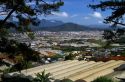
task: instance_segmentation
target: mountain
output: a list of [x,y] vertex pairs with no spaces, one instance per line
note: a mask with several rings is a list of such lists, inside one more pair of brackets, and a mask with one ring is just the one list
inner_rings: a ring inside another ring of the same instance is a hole
[[[58,26],[52,27],[45,27],[41,28],[41,30],[46,31],[84,31],[84,29],[85,31],[84,26],[72,23],[66,23]],[[86,26],[85,28],[87,28]]]
[[47,20],[45,19],[39,20],[38,19],[34,21],[39,22],[37,26],[35,26],[31,24],[30,23],[30,27],[29,25],[30,29],[32,29],[34,31],[42,30],[43,28],[48,27],[54,27],[64,24],[64,22],[56,20]]
[[54,20],[50,20],[42,19],[44,20],[40,20],[40,24],[37,26],[30,26],[33,31],[39,31],[37,30],[46,31],[87,31],[94,30],[92,31],[99,30],[103,30],[110,29],[110,27],[106,25],[88,25],[90,26],[81,25],[73,23],[65,23],[61,21]]
[[102,25],[89,25],[90,28],[94,28],[100,30],[98,29],[103,30],[109,29],[110,30],[113,28],[109,25],[105,24],[100,24]]
[[[114,28],[108,27],[110,26],[103,24],[105,25],[101,24],[103,25],[88,25],[88,26],[76,24],[74,23],[65,23],[61,21],[55,20],[48,20],[44,19],[42,20],[37,20],[35,21],[39,22],[37,26],[35,26],[31,24],[30,23],[29,28],[33,31],[57,31],[55,32],[60,31],[97,31],[97,30],[99,31],[108,30],[106,29],[111,30]],[[17,32],[13,29],[11,29],[11,32]],[[18,23],[16,22],[14,23],[18,25]]]
[[101,31],[102,30],[109,29],[104,27],[103,29],[103,26],[98,27],[94,26],[96,27],[90,26],[86,26],[73,23],[65,23],[63,24],[58,26],[50,27],[42,27],[38,30],[47,31],[89,31],[94,30],[92,31],[99,30]]
[[54,20],[50,20],[42,19],[40,22],[39,27],[51,27],[58,26],[64,24],[62,21]]

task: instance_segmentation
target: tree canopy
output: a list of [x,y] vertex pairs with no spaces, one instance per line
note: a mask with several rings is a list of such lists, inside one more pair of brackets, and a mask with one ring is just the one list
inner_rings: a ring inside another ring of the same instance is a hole
[[100,0],[100,3],[96,4],[92,4],[88,6],[95,10],[97,9],[101,9],[101,11],[106,11],[110,10],[111,11],[111,15],[107,16],[104,20],[104,23],[108,24],[112,24],[112,27],[116,27],[111,30],[105,30],[104,33],[104,38],[108,40],[109,42],[114,41],[117,39],[119,39],[123,34],[124,36],[125,31],[123,27],[125,27],[124,17],[125,11],[125,0]]
[[125,26],[124,22],[123,19],[124,21],[123,17],[125,13],[125,0],[108,0],[104,1],[106,0],[101,0],[99,4],[94,5],[90,5],[91,8],[96,9],[101,9],[102,11],[111,10],[112,11],[110,16],[106,17],[104,22],[107,23],[113,23],[114,25],[118,25],[117,24]]
[[[8,39],[5,39],[5,35],[8,33],[7,30],[13,28],[20,32],[31,31],[29,27],[28,26],[31,22],[33,25],[37,25],[38,22],[34,21],[37,19],[38,15],[46,15],[51,14],[52,11],[58,11],[59,7],[63,5],[64,3],[60,0],[50,0],[49,2],[42,0],[0,0],[0,16],[6,16],[5,18],[0,20],[0,41],[1,43],[0,48],[3,48],[2,45],[5,47],[6,47],[4,43],[9,42],[11,42],[6,40]],[[11,21],[7,20],[11,17],[17,20],[18,24],[17,24],[13,21]],[[16,42],[15,43],[16,45]]]
[[[34,25],[38,25],[39,22],[35,20],[37,20],[39,15],[48,15],[52,13],[50,12],[57,11],[58,11],[61,5],[62,6],[64,3],[60,0],[0,0],[0,17],[4,16],[2,17],[4,18],[0,20],[0,53],[5,53],[9,55],[7,56],[13,59],[17,58],[20,60],[17,65],[22,63],[24,61],[28,62],[29,61],[38,61],[39,57],[39,53],[30,48],[30,45],[26,45],[25,43],[21,43],[19,42],[8,38],[7,34],[9,33],[8,30],[13,29],[14,29],[18,32],[31,32],[31,29],[29,27],[30,24]],[[12,18],[16,20],[16,22],[8,19]],[[33,38],[34,38],[32,34],[29,35]],[[20,57],[21,55],[23,57]],[[20,59],[18,58],[22,58]],[[19,57],[16,57],[17,56]]]
[[[49,2],[42,0],[0,0],[0,13],[5,13],[6,17],[4,18],[6,19],[0,20],[0,32],[4,31],[5,29],[14,28],[17,30],[22,31],[30,31],[30,29],[28,27],[29,23],[32,23],[33,25],[37,25],[37,22],[34,20],[36,20],[38,15],[46,15],[51,14],[52,11],[58,11],[59,7],[63,5],[64,3],[60,0],[50,0]],[[11,17],[12,17],[18,20],[18,25],[14,24],[13,21],[9,21],[7,20]],[[4,14],[2,14],[0,15],[4,15]],[[24,27],[26,28],[23,28]]]

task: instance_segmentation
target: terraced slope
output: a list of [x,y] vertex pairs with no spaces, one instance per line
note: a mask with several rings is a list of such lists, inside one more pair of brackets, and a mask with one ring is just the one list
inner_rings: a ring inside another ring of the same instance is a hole
[[[87,80],[85,81],[89,82],[100,76],[106,75],[111,73],[115,71],[113,69],[125,63],[125,61],[120,60],[118,61],[113,60],[106,62],[100,62],[88,61],[90,62],[84,61],[72,60],[72,61],[70,60],[68,61],[56,62],[56,63],[40,66],[26,70],[22,70],[22,73],[26,75],[30,75],[34,77],[35,77],[35,74],[41,72],[45,70],[47,74],[48,73],[51,73],[52,75],[52,77],[56,78],[54,79],[59,79],[68,78],[74,81],[80,79]],[[11,74],[13,74],[12,72]]]

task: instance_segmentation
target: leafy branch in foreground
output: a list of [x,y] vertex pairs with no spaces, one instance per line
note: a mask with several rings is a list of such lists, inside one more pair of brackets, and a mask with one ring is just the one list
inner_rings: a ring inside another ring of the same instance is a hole
[[[52,13],[50,12],[55,12],[59,10],[60,6],[64,6],[62,5],[65,3],[60,0],[51,0],[48,2],[47,2],[43,0],[0,0],[0,10],[0,17],[4,16],[2,15],[6,16],[6,17],[0,20],[0,52],[8,54],[8,57],[12,59],[16,62],[16,65],[21,68],[19,70],[23,69],[21,67],[23,63],[21,62],[25,61],[27,64],[30,61],[38,61],[39,57],[39,53],[30,48],[30,45],[25,45],[27,44],[16,42],[18,41],[8,39],[8,35],[10,31],[10,29],[13,29],[17,31],[18,32],[31,32],[30,25],[30,24],[34,25],[38,25],[39,23],[40,22],[35,20],[38,20],[38,16],[43,15],[47,15]],[[20,62],[17,58],[16,60],[17,56],[21,56],[22,58],[21,57]],[[33,34],[29,34],[29,37],[30,35],[32,39],[34,38]],[[17,20],[15,21],[11,20],[10,18]],[[1,14],[1,13],[5,13],[3,14]]]
[[125,26],[125,24],[123,22],[123,17],[125,13],[125,1],[123,0],[108,0],[106,1],[100,1],[100,3],[95,5],[88,5],[93,9],[101,9],[102,11],[111,10],[112,12],[112,14],[106,18],[105,19],[105,23],[113,23],[114,25],[118,25],[117,24]]
[[125,9],[125,0],[106,0],[106,1],[104,0],[100,0],[100,3],[96,4],[93,4],[89,5],[89,7],[95,10],[97,9],[101,9],[102,11],[106,11],[110,10],[111,11],[111,15],[107,16],[104,20],[104,23],[108,24],[112,24],[112,27],[115,27],[110,30],[105,30],[103,36],[104,34],[104,39],[108,40],[109,43],[106,45],[108,45],[113,42],[122,37],[123,35],[124,37],[125,31],[124,29],[125,25],[124,19]]

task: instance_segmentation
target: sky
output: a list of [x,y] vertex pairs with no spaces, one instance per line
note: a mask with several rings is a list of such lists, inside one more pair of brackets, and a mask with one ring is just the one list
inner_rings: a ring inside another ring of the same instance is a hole
[[83,25],[90,25],[103,24],[103,20],[108,14],[107,12],[103,12],[99,10],[94,11],[94,10],[88,7],[89,4],[94,4],[98,2],[94,2],[91,0],[63,0],[64,2],[64,6],[61,7],[59,12],[53,12],[51,13],[55,15],[51,15],[44,17],[40,17],[41,19],[46,18],[44,19],[55,20],[60,20],[64,22],[71,22]]
[[[110,15],[110,13],[106,11],[107,12],[103,12],[99,10],[94,11],[94,10],[87,6],[90,4],[96,4],[99,2],[95,2],[98,0],[92,1],[94,0],[61,0],[64,1],[64,5],[60,7],[62,8],[59,9],[59,12],[52,12],[52,15],[42,16],[44,15],[37,17],[40,19],[55,20],[57,20],[65,22],[65,23],[70,22],[82,25],[95,25],[99,24],[97,25],[103,24],[103,21],[106,16]],[[1,16],[0,19],[2,18],[3,19]],[[32,4],[34,4],[33,2]]]

